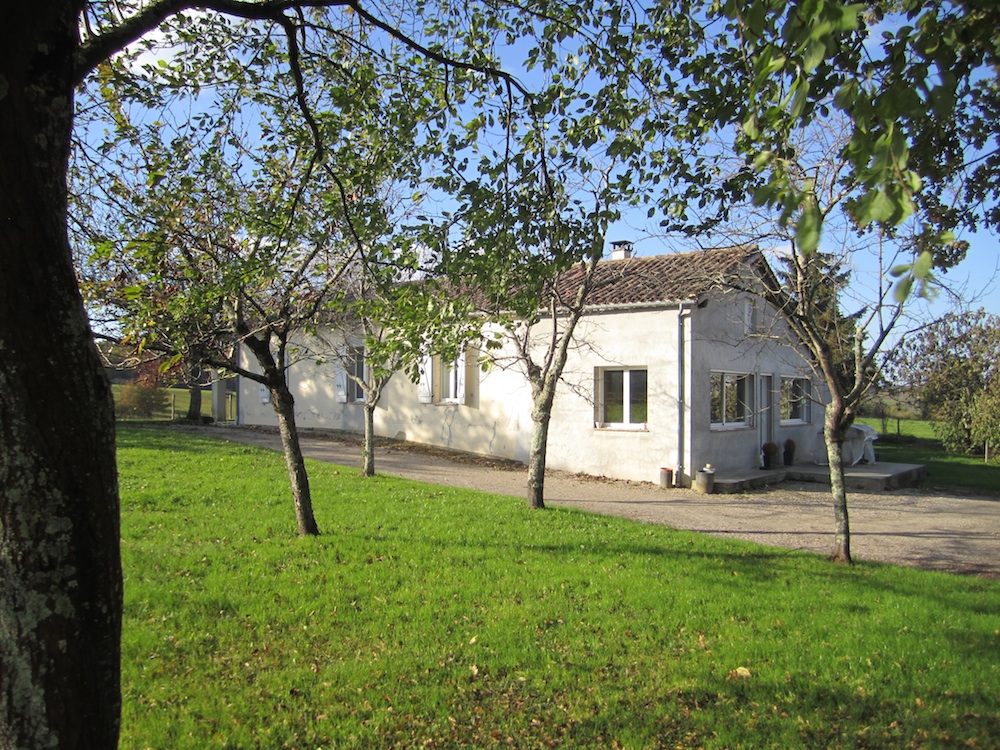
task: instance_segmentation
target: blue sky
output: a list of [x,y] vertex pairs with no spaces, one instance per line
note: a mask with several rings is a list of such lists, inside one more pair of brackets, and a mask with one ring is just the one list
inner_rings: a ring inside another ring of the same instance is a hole
[[[1000,237],[988,231],[981,231],[977,233],[966,232],[958,236],[970,242],[969,251],[964,261],[940,277],[945,287],[959,297],[957,301],[951,293],[942,289],[933,300],[913,299],[906,304],[911,317],[900,328],[908,328],[928,322],[948,312],[965,308],[983,308],[992,314],[1000,316]],[[623,219],[612,226],[608,234],[608,253],[612,241],[629,240],[634,242],[636,255],[648,256],[694,249],[696,245],[679,240],[657,236],[656,228],[651,226],[643,209],[632,214],[626,214]],[[873,253],[858,253],[852,256],[852,292],[844,302],[845,311],[862,306],[864,302],[873,298],[873,292],[877,290],[880,273],[878,258]],[[711,236],[699,240],[703,246],[732,244],[731,238],[720,237],[716,243]],[[890,261],[884,263],[888,267],[899,261]]]
[[[959,237],[970,241],[970,249],[965,261],[942,277],[946,285],[960,295],[964,303],[975,308],[980,307],[1000,316],[1000,238],[989,232],[981,231],[977,234],[967,232]],[[636,252],[642,255],[652,255],[691,248],[678,242],[655,237],[655,226],[650,228],[644,209],[612,226],[607,236],[608,241],[627,239],[636,241]],[[858,253],[854,259],[853,275],[857,285],[859,297],[869,297],[868,291],[874,286],[879,274],[877,260]],[[918,315],[935,316],[947,311],[952,303],[948,294],[943,293],[932,303],[917,302],[915,307],[927,307],[927,311],[918,311]],[[894,31],[903,20],[891,16],[871,30],[872,49],[875,54],[883,31]],[[140,60],[146,62],[170,56],[170,50],[160,50],[154,53],[146,53]],[[730,244],[725,238],[714,244]],[[711,238],[702,240],[704,244],[713,244]]]
[[970,242],[970,248],[966,259],[954,269],[942,276],[943,281],[961,292],[964,300],[974,308],[981,307],[996,315],[1000,315],[1000,239],[995,234],[981,231],[977,233],[966,233],[960,237]]

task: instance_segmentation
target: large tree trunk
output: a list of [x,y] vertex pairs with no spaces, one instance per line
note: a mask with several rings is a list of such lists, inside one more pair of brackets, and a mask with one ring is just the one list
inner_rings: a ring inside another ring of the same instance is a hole
[[189,387],[189,405],[186,420],[200,422],[201,420],[202,396],[202,391],[199,385],[195,384]]
[[824,434],[827,450],[832,497],[834,502],[835,524],[835,534],[834,547],[830,557],[831,561],[852,564],[850,545],[850,529],[846,489],[844,480],[843,457],[842,448],[847,429],[853,420],[846,417],[844,408],[835,401],[827,407],[824,423]]
[[362,474],[367,477],[375,476],[375,460],[374,443],[375,439],[374,430],[374,415],[375,405],[366,403],[364,407],[365,420],[363,441],[362,448]]
[[120,644],[122,591],[118,487],[115,464],[114,415],[110,388],[93,342],[74,276],[66,228],[66,175],[74,93],[72,69],[76,40],[76,3],[54,0],[44,3],[8,0],[0,5],[0,142],[0,419],[0,748],[116,748],[120,717]]
[[294,399],[284,382],[284,378],[278,375],[280,386],[271,386],[270,391],[278,423],[283,450],[291,486],[299,536],[319,535],[319,530],[313,514],[310,487],[295,421],[294,410]]

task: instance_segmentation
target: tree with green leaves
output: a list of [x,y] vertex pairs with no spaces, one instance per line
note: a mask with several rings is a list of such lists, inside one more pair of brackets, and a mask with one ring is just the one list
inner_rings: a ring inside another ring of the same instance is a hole
[[486,359],[493,366],[519,368],[528,382],[532,396],[532,432],[528,462],[527,497],[529,508],[544,508],[544,487],[547,458],[548,432],[554,401],[578,323],[585,312],[587,302],[602,255],[605,235],[601,227],[588,224],[592,231],[578,240],[587,244],[587,254],[568,268],[554,271],[547,269],[542,277],[528,280],[495,296],[487,290],[480,313],[488,323],[497,327],[498,333],[487,348]]
[[[408,40],[400,29],[413,28],[404,16],[372,14],[358,2],[256,2],[221,0],[198,4],[199,15],[179,16],[191,4],[182,2],[114,3],[59,0],[41,5],[17,0],[0,8],[0,131],[6,152],[0,163],[0,256],[5,270],[0,283],[0,385],[5,395],[0,406],[0,516],[3,520],[0,571],[4,585],[0,603],[0,745],[16,747],[114,747],[117,743],[120,701],[119,673],[121,577],[113,404],[76,282],[69,242],[67,175],[77,87],[101,88],[114,60],[173,19],[194,67],[175,82],[192,89],[247,72],[250,61],[267,60],[283,49],[287,65],[273,69],[300,104],[307,105],[301,62],[307,53],[335,59],[346,50],[379,60],[384,44],[369,45],[354,32],[375,29],[386,39],[406,40],[418,66],[423,60],[450,83],[471,70],[493,80],[495,59],[480,53],[478,22],[462,6],[428,20],[422,41]],[[212,240],[253,250],[253,235],[233,236],[228,228]],[[148,172],[153,182],[172,173],[169,159]],[[431,122],[441,101],[427,101],[421,110]],[[159,246],[181,253],[186,244],[172,240]],[[207,53],[220,50],[235,52],[228,62]],[[320,165],[321,148],[302,156]],[[36,344],[40,339],[52,344],[47,354]]]
[[[903,305],[889,298],[889,284],[880,284],[878,296],[867,309],[861,309],[856,315],[843,315],[840,306],[847,279],[841,268],[842,259],[818,252],[804,253],[794,238],[789,238],[791,250],[783,272],[771,283],[765,281],[763,296],[779,313],[782,320],[806,349],[810,365],[830,398],[825,408],[823,428],[835,518],[835,532],[831,560],[851,563],[850,528],[845,479],[843,447],[847,434],[876,379],[880,351],[903,314]],[[884,237],[876,235],[868,239],[875,252],[882,252]]]
[[333,360],[337,371],[337,400],[349,403],[361,403],[364,410],[364,430],[362,442],[362,475],[375,475],[375,410],[390,379],[400,373],[418,381],[420,366],[430,350],[453,356],[469,341],[477,337],[477,323],[460,296],[456,297],[453,286],[437,278],[426,278],[427,269],[422,267],[420,248],[408,249],[390,243],[375,251],[360,253],[345,276],[340,291],[320,316],[303,343],[310,356],[320,355],[323,360]]
[[[869,384],[875,356],[898,317],[900,306],[914,294],[931,295],[939,273],[961,260],[967,246],[953,235],[955,227],[995,226],[1000,198],[1000,129],[996,115],[999,49],[994,31],[1000,16],[992,3],[907,0],[900,4],[846,5],[805,0],[732,0],[711,7],[702,26],[706,45],[714,41],[714,54],[701,59],[707,64],[691,68],[692,83],[678,103],[694,124],[709,120],[715,128],[728,129],[741,163],[724,183],[736,193],[751,194],[756,207],[767,209],[792,244],[791,285],[774,284],[766,295],[806,345],[831,394],[824,431],[831,465],[836,531],[832,560],[851,562],[847,500],[839,470],[843,437]],[[834,322],[839,314],[823,302],[833,272],[818,252],[833,209],[879,245],[897,236],[908,237],[908,255],[884,269],[898,279],[890,299],[880,281],[872,306],[864,313],[876,328],[870,332],[859,318],[849,350],[853,374],[846,384],[837,362],[838,333],[813,324],[812,319]],[[833,151],[836,179],[825,183],[803,168],[801,134],[829,120],[834,112],[845,134]],[[881,23],[892,23],[880,39],[871,38]]]
[[[607,182],[607,171],[598,180],[589,204],[578,197],[562,202],[548,198],[543,191],[534,189],[519,191],[517,201],[495,201],[493,192],[478,190],[472,209],[489,210],[487,206],[499,207],[489,221],[471,220],[470,226],[489,226],[488,236],[491,252],[465,255],[457,273],[475,289],[476,314],[494,335],[486,335],[485,359],[493,366],[519,369],[530,386],[532,398],[532,434],[528,459],[527,500],[530,508],[543,508],[549,423],[558,388],[579,321],[584,314],[604,250],[607,227],[617,212],[606,203],[614,200],[615,188]],[[485,237],[469,237],[470,244],[483,242]],[[456,265],[449,270],[456,275]]]
[[821,226],[825,228],[823,249],[802,247],[800,232],[791,227],[765,202],[754,202],[731,209],[729,231],[739,242],[774,247],[774,269],[764,269],[760,285],[752,285],[743,290],[761,296],[780,315],[782,336],[788,330],[805,351],[804,368],[813,372],[829,400],[825,409],[823,426],[835,519],[835,538],[831,559],[851,562],[849,521],[842,449],[847,433],[878,375],[882,348],[903,315],[904,305],[894,299],[891,282],[881,276],[863,299],[854,299],[855,310],[844,312],[852,262],[865,255],[887,270],[893,258],[908,251],[877,230],[859,230],[847,207],[860,190],[851,180],[849,168],[841,156],[844,141],[841,118],[831,117],[826,122],[815,121],[786,146],[784,167],[791,186],[816,208]]
[[[315,107],[307,74],[310,65],[357,67],[360,80],[377,68],[370,85],[407,84],[402,69],[436,76],[438,95],[412,92],[423,140],[441,153],[470,155],[468,176],[474,178],[477,161],[466,145],[487,128],[507,131],[501,113],[514,107],[529,113],[535,139],[543,143],[546,112],[561,108],[588,114],[574,90],[572,49],[580,39],[605,53],[601,63],[629,75],[614,50],[639,27],[630,7],[542,2],[537,6],[438,3],[435,7],[391,5],[370,9],[360,0],[210,0],[196,4],[158,0],[147,3],[55,0],[42,6],[17,0],[0,9],[3,44],[0,57],[0,134],[8,152],[0,163],[2,293],[0,297],[0,385],[6,395],[0,408],[3,543],[0,547],[4,633],[0,648],[0,738],[14,746],[110,747],[116,743],[120,699],[118,672],[121,590],[113,405],[78,289],[69,245],[67,176],[78,86],[110,103],[96,92],[126,92],[152,111],[175,89],[193,92],[190,110],[167,114],[196,124],[240,114],[201,107],[218,85],[240,88],[250,102],[258,88],[278,92],[298,106],[311,138],[289,144],[298,169],[276,183],[285,186],[326,169],[323,112]],[[187,279],[163,273],[156,260],[183,257],[198,241],[210,250],[225,249],[235,263],[186,264],[195,277],[213,271],[257,280],[261,298],[273,297],[264,243],[279,234],[285,251],[308,255],[323,244],[295,244],[265,218],[272,203],[295,194],[294,188],[246,207],[246,216],[219,216],[211,200],[200,214],[193,202],[147,203],[162,219],[156,227],[145,218],[135,235],[150,248],[142,273],[163,277],[147,291],[162,297],[161,309],[174,312],[171,295],[207,310],[218,292],[206,288],[203,300],[188,292]],[[178,198],[196,185],[185,181],[170,141],[121,179]],[[567,75],[536,93],[504,69],[501,52],[523,50],[530,61],[567,66]],[[246,317],[245,340],[276,361],[267,378],[271,386],[280,366],[270,340]],[[239,130],[205,127],[207,154],[218,136],[217,155],[225,155]],[[546,157],[520,162],[518,150],[500,148],[511,170],[546,169]],[[150,60],[170,85],[162,89],[130,74]],[[162,129],[163,120],[117,122],[125,136]],[[428,178],[429,193],[448,197],[447,185]],[[325,231],[321,223],[307,231],[303,211],[293,234]],[[351,190],[330,192],[332,204],[351,202]],[[648,46],[646,68],[655,67],[655,42]],[[57,355],[41,353],[37,340],[49,341]],[[396,44],[405,53],[402,68],[391,51]],[[232,171],[232,180],[252,181],[254,175]],[[454,117],[460,107],[473,115],[460,123]],[[261,126],[258,133],[265,143],[272,134]],[[263,230],[239,233],[249,222]],[[83,142],[102,133],[77,133]]]
[[971,433],[972,441],[983,446],[984,459],[987,463],[995,459],[1000,441],[1000,379],[995,372],[983,390],[976,399],[971,422]]
[[980,310],[967,313],[952,313],[922,329],[918,334],[897,349],[892,359],[891,376],[898,385],[913,389],[919,394],[922,407],[935,421],[935,428],[946,449],[955,452],[968,452],[984,448],[986,440],[991,436],[995,439],[990,401],[996,388],[995,381],[1000,373],[1000,318]]
[[[594,285],[609,228],[627,208],[646,208],[649,216],[668,212],[672,229],[694,231],[719,216],[721,193],[713,179],[716,161],[703,155],[705,127],[691,127],[674,106],[682,69],[695,51],[694,23],[685,3],[669,9],[606,5],[597,10],[577,5],[570,12],[577,35],[565,27],[548,43],[531,49],[524,59],[527,72],[536,80],[539,92],[528,109],[502,102],[497,113],[488,110],[477,118],[490,130],[505,122],[502,138],[481,137],[467,149],[441,155],[448,167],[438,181],[458,202],[453,218],[461,234],[456,247],[441,258],[439,269],[458,289],[470,291],[483,325],[499,336],[487,336],[485,359],[494,366],[519,368],[530,386],[532,397],[532,435],[529,451],[527,493],[529,507],[543,508],[549,422],[570,347]],[[712,197],[716,214],[693,227],[683,208],[690,200]],[[474,158],[478,171],[470,176],[467,165]]]
[[[297,61],[296,68],[316,84],[306,108],[297,101],[299,82],[284,80],[276,73],[293,65],[288,55],[273,50],[241,69],[243,76],[217,80],[212,92],[186,96],[174,78],[189,79],[211,61],[224,70],[232,48],[206,54],[176,54],[168,67],[143,70],[141,88],[122,59],[104,65],[98,101],[89,102],[79,122],[84,136],[72,166],[78,238],[94,248],[82,266],[84,289],[95,303],[116,308],[119,329],[137,345],[238,374],[265,387],[273,405],[287,465],[299,534],[318,534],[287,374],[299,355],[296,338],[339,298],[349,271],[391,253],[393,245],[381,242],[395,229],[386,194],[388,182],[411,193],[424,168],[412,102],[421,85],[418,73],[376,86],[377,71],[357,59],[350,65],[321,55]],[[167,39],[176,46],[191,32],[183,26]],[[430,97],[439,82],[432,78],[424,90]],[[238,347],[250,355],[247,363],[239,357]],[[197,113],[177,120],[177,111]]]
[[0,746],[17,748],[74,747],[112,748],[117,745],[120,704],[119,664],[122,585],[119,547],[119,507],[112,394],[91,334],[74,274],[68,240],[66,179],[75,89],[93,66],[80,58],[79,24],[81,3],[68,1],[43,4],[6,2],[0,10],[0,138],[5,152],[0,162],[0,334],[0,480],[0,668]]
[[1000,213],[1000,125],[996,116],[1000,49],[994,31],[1000,19],[995,3],[909,0],[898,3],[843,4],[792,0],[732,0],[714,7],[705,26],[733,40],[710,59],[711,65],[696,70],[684,104],[694,118],[715,111],[715,122],[736,128],[735,144],[745,159],[745,171],[732,183],[751,188],[757,201],[777,208],[807,254],[818,247],[823,218],[800,181],[794,180],[795,162],[787,160],[788,143],[802,127],[835,111],[848,120],[847,138],[840,153],[852,184],[858,188],[850,209],[859,225],[897,226],[913,216],[919,223],[914,261],[900,272],[900,296],[932,279],[933,268],[947,268],[961,257],[962,247],[952,244],[951,231],[958,227],[996,226]]

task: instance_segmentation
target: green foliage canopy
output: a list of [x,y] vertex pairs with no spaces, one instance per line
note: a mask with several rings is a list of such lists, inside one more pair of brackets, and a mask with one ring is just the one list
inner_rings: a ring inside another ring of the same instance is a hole
[[891,229],[912,217],[919,222],[915,261],[896,268],[898,300],[933,281],[933,268],[948,268],[963,257],[965,245],[954,241],[953,230],[959,227],[996,227],[1000,218],[1000,135],[997,114],[1000,11],[995,3],[905,0],[848,5],[822,0],[729,0],[708,6],[706,27],[715,27],[715,54],[705,57],[708,66],[688,69],[694,84],[682,101],[693,122],[710,121],[733,130],[735,143],[745,158],[745,170],[733,182],[736,191],[751,190],[759,204],[778,208],[784,222],[794,227],[798,243],[807,253],[818,248],[823,221],[805,186],[793,179],[795,160],[791,142],[797,129],[837,110],[849,121],[849,138],[841,153],[850,173],[845,178],[858,192],[849,208],[859,227],[877,223]]
[[[131,338],[222,363],[234,342],[248,335],[284,337],[294,327],[308,327],[328,306],[367,311],[405,332],[393,346],[412,353],[421,331],[449,311],[386,292],[420,259],[432,274],[477,279],[517,312],[536,311],[548,278],[602,250],[604,231],[623,205],[657,204],[682,224],[690,200],[711,201],[713,162],[698,154],[706,129],[689,127],[671,103],[699,34],[691,13],[613,5],[541,3],[530,8],[439,3],[433,7],[387,6],[376,11],[319,7],[294,15],[252,4],[227,5],[212,12],[165,15],[158,36],[99,64],[78,115],[79,141],[72,172],[78,247],[88,248],[81,273],[87,295],[112,307]],[[362,268],[380,295],[348,293],[343,282]],[[123,21],[103,5],[95,10],[91,26]]]
[[996,396],[1000,374],[1000,318],[979,310],[968,314],[952,314],[931,325],[896,351],[891,372],[897,383],[917,389],[925,409],[939,420],[939,433],[946,448],[958,452],[965,452],[981,447],[987,441],[996,442]]

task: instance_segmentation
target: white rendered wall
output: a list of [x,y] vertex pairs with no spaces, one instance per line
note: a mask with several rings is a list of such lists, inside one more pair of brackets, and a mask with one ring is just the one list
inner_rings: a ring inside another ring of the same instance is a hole
[[[467,403],[418,403],[418,387],[403,373],[395,374],[386,386],[374,416],[375,434],[485,455],[526,461],[530,435],[530,389],[520,371],[493,368],[485,372],[470,356],[467,366]],[[330,345],[321,346],[315,339],[300,340],[296,361],[289,368],[288,382],[294,396],[297,427],[304,429],[328,429],[362,433],[364,428],[364,411],[361,403],[337,403],[335,381],[339,365],[329,353]],[[277,426],[271,403],[261,403],[259,384],[245,378],[240,378],[239,423],[245,425]],[[253,371],[260,371],[256,364],[246,359],[247,351],[241,349],[241,365]]]
[[[677,309],[589,314],[579,324],[576,333],[577,346],[570,350],[564,377],[555,401],[549,435],[548,464],[550,468],[629,480],[658,482],[661,467],[675,467],[677,463],[678,416],[677,317]],[[647,372],[648,421],[643,429],[598,427],[595,418],[595,368],[645,368]]]
[[[771,374],[774,390],[778,392],[782,377],[811,378],[811,373],[800,349],[791,346],[792,336],[771,308],[763,307],[758,327],[748,336],[744,314],[747,295],[731,292],[714,296],[705,307],[697,310],[692,320],[691,363],[692,385],[692,421],[691,466],[696,470],[710,463],[719,471],[744,471],[759,466],[761,447],[767,435],[765,421],[771,420],[773,439],[780,447],[788,437],[794,439],[799,448],[797,461],[805,458],[803,451],[810,443],[815,424],[822,425],[822,406],[813,403],[810,423],[780,424],[780,393],[774,392],[772,398],[774,409],[769,413],[764,412],[760,390],[763,376]],[[753,410],[751,422],[747,427],[721,428],[711,426],[710,379],[712,371],[753,375]],[[820,392],[813,377],[814,392]]]
[[526,461],[530,434],[530,390],[525,379],[519,371],[492,368],[485,371],[473,361],[468,361],[466,375],[466,403],[418,403],[417,385],[400,373],[393,377],[386,389],[376,414],[376,431],[381,435],[491,456]]
[[[755,412],[750,426],[715,430],[710,425],[710,384],[712,371],[753,374],[755,405],[759,405],[761,375],[772,375],[775,390],[783,377],[809,377],[803,359],[788,345],[789,335],[778,322],[765,315],[755,335],[747,336],[744,295],[719,293],[702,306],[683,309],[683,327],[678,327],[678,307],[590,313],[580,322],[554,404],[549,434],[548,465],[551,469],[639,481],[658,482],[661,467],[683,468],[682,481],[688,484],[694,471],[710,462],[719,471],[753,470],[757,468],[767,415]],[[417,386],[401,373],[390,379],[374,416],[377,435],[527,462],[532,427],[530,387],[518,366],[493,366],[483,371],[471,366],[467,372],[467,404],[419,404]],[[295,398],[298,427],[363,432],[363,405],[338,403],[335,396],[336,364],[314,340],[300,342],[299,359],[290,369],[289,383]],[[594,401],[595,367],[645,367],[648,379],[648,421],[643,429],[616,429],[596,426]],[[780,445],[790,436],[799,446],[796,460],[806,460],[813,435],[822,426],[822,406],[813,404],[811,424],[781,424],[775,412],[770,415],[773,437]],[[239,400],[240,424],[274,426],[276,422],[270,403],[261,403],[258,384],[241,377]],[[680,334],[684,341],[684,372],[679,373],[677,347]],[[536,326],[537,338],[544,341],[550,322],[545,318]],[[776,392],[773,399],[776,413],[780,401]]]

